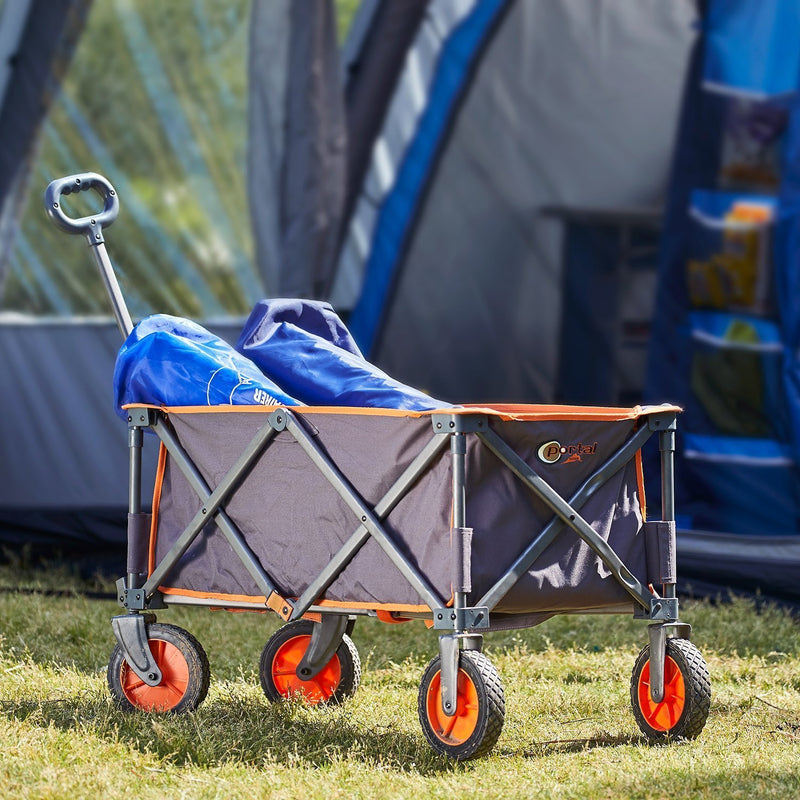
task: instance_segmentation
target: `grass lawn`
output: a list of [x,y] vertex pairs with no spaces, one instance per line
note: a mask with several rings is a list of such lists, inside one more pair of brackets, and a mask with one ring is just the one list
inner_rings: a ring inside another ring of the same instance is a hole
[[417,623],[387,626],[373,620],[359,620],[353,635],[362,657],[363,682],[355,697],[336,708],[308,708],[296,703],[269,705],[257,680],[260,651],[277,622],[272,616],[177,609],[160,612],[159,620],[185,627],[199,639],[208,653],[213,677],[208,697],[196,712],[178,717],[121,713],[110,700],[104,675],[114,641],[109,620],[119,609],[114,602],[76,594],[16,593],[14,586],[87,586],[67,576],[25,574],[5,567],[0,570],[0,791],[2,798],[227,798],[469,798],[520,797],[731,798],[800,797],[800,625],[788,612],[739,599],[718,605],[684,601],[681,615],[694,626],[693,640],[706,658],[712,678],[712,706],[707,726],[697,740],[653,746],[640,735],[630,711],[629,680],[636,654],[646,641],[645,624],[626,617],[557,617],[532,630],[487,635],[485,650],[503,678],[506,698],[506,726],[491,756],[459,765],[433,752],[423,738],[416,711],[418,685],[426,663],[436,652],[436,635]]

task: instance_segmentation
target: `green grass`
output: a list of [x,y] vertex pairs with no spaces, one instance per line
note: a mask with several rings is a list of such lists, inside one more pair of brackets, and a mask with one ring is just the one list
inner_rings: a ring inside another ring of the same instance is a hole
[[[707,658],[713,682],[712,715],[698,740],[652,747],[638,732],[629,709],[628,688],[632,664],[647,635],[643,624],[626,617],[557,617],[532,630],[488,635],[485,649],[504,680],[507,710],[504,732],[490,757],[460,765],[435,754],[424,741],[416,715],[416,696],[422,671],[436,649],[436,636],[421,625],[385,626],[373,620],[360,620],[353,635],[365,667],[358,695],[338,708],[310,709],[296,703],[269,705],[261,693],[256,672],[260,650],[277,623],[272,616],[175,609],[161,612],[159,619],[187,628],[203,643],[211,663],[212,683],[208,698],[194,714],[175,717],[120,713],[108,699],[104,670],[114,642],[108,619],[119,611],[114,602],[81,596],[2,591],[0,595],[0,773],[3,798],[255,798],[512,797],[749,798],[800,797],[800,627],[788,612],[738,599],[723,604],[683,603],[683,617],[694,625],[693,640]],[[0,587],[87,586],[68,576],[33,574],[0,569]]]

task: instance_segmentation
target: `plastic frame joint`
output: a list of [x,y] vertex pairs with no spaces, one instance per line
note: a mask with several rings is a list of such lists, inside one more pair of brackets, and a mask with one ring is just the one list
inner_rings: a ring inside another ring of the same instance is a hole
[[481,607],[449,608],[443,608],[435,609],[433,614],[434,630],[468,630],[488,628],[490,624],[488,607],[482,606]]
[[647,420],[648,428],[652,431],[656,432],[665,431],[677,431],[677,419],[676,412],[672,411],[667,412],[657,413],[648,416]]
[[483,432],[489,430],[489,425],[488,416],[481,414],[433,414],[431,418],[434,433],[441,434],[460,433]]
[[147,598],[145,593],[141,588],[137,589],[129,589],[125,588],[120,595],[120,605],[128,609],[140,611],[145,610],[148,606]]
[[676,621],[679,617],[679,603],[677,598],[652,598],[649,619],[656,621]]
[[153,425],[154,417],[153,410],[148,408],[132,408],[128,410],[128,424],[129,428],[149,427]]

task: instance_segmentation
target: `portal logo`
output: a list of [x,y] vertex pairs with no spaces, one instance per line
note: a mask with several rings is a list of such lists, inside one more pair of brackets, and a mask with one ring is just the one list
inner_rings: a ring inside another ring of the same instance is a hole
[[540,446],[537,452],[539,459],[546,464],[555,464],[565,457],[564,464],[579,462],[583,461],[583,456],[596,455],[597,442],[590,444],[579,443],[568,445],[563,445],[555,440],[546,443]]

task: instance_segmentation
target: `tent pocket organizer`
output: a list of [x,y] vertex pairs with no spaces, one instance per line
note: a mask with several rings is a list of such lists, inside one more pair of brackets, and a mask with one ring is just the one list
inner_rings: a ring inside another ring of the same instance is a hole
[[[130,476],[127,574],[116,583],[123,612],[111,621],[117,642],[108,667],[109,689],[122,708],[159,712],[191,711],[205,698],[210,668],[201,644],[187,631],[157,622],[153,612],[176,604],[273,612],[286,622],[267,642],[260,661],[261,684],[271,702],[298,695],[309,703],[340,701],[357,691],[362,667],[350,634],[359,616],[376,616],[386,623],[421,619],[438,634],[438,653],[421,676],[417,709],[423,733],[434,750],[460,760],[488,754],[501,734],[505,711],[502,680],[482,649],[484,634],[494,629],[533,626],[558,613],[631,613],[647,622],[647,642],[635,663],[631,680],[631,707],[639,728],[649,739],[692,738],[700,734],[709,713],[710,683],[705,661],[689,639],[690,626],[680,620],[676,589],[673,466],[677,408],[666,405],[633,409],[520,405],[464,406],[433,411],[301,406],[214,406],[166,407],[128,406]],[[105,178],[88,173],[53,182],[45,195],[49,211],[63,229],[86,235],[103,273],[121,330],[127,335],[132,327],[98,229],[116,216],[116,196]],[[659,442],[662,492],[660,519],[645,522],[641,448],[653,436]],[[160,438],[160,454],[151,513],[142,509],[142,445],[146,429]],[[92,187],[105,199],[103,214],[72,221],[59,206],[61,193]]]

